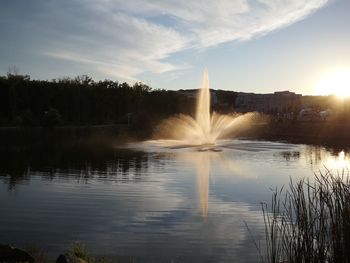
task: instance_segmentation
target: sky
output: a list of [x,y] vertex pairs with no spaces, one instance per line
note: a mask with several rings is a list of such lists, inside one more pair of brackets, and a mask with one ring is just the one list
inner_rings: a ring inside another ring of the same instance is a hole
[[204,69],[208,68],[211,88],[246,92],[265,93],[284,90],[305,94],[318,94],[317,86],[321,79],[340,68],[350,69],[349,0],[219,0],[213,1],[161,0],[28,0],[5,0],[0,2],[0,75],[6,75],[10,66],[16,66],[21,74],[28,74],[33,79],[49,79],[65,77],[73,77],[84,74],[99,80],[107,79],[130,82],[141,81],[156,89],[190,89],[199,87]]

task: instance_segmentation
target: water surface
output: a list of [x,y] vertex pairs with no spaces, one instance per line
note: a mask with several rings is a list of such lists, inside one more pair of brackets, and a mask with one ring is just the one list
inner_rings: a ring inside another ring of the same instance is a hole
[[61,253],[75,241],[82,241],[93,254],[113,257],[122,256],[136,256],[140,262],[256,262],[259,256],[251,238],[263,243],[263,223],[259,202],[271,200],[271,188],[280,187],[300,177],[313,177],[313,173],[326,168],[337,171],[349,168],[349,151],[331,150],[320,147],[270,142],[238,141],[225,141],[220,143],[216,151],[207,151],[193,147],[170,147],[158,142],[137,143],[121,148],[115,146],[101,149],[71,148],[26,149],[16,148],[0,152],[0,243],[9,243],[19,246],[34,244],[42,248],[54,257]]

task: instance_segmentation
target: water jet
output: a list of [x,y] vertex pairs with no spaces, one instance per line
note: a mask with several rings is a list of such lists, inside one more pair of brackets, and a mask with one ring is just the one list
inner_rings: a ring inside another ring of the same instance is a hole
[[165,139],[170,146],[178,148],[197,147],[199,151],[220,151],[217,145],[218,139],[232,138],[233,134],[243,128],[247,128],[252,122],[256,113],[238,114],[220,114],[211,110],[211,99],[208,74],[207,70],[204,71],[202,84],[198,91],[194,117],[182,114],[168,118],[160,123],[156,129],[155,136],[156,139]]

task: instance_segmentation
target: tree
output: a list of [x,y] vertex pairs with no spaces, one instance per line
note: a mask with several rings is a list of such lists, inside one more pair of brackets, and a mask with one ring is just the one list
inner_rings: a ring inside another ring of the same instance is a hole
[[51,130],[56,126],[62,123],[62,117],[58,110],[53,108],[50,108],[49,110],[44,113],[43,124],[44,127],[49,129]]

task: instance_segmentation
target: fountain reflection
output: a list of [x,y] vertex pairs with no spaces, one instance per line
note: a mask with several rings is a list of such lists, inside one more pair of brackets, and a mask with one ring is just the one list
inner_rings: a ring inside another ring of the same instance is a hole
[[209,211],[209,203],[211,171],[215,170],[217,173],[221,171],[226,174],[227,173],[236,175],[236,178],[241,176],[246,178],[253,177],[249,171],[245,170],[240,166],[238,162],[230,159],[226,156],[226,152],[200,151],[182,151],[175,155],[176,159],[181,162],[186,162],[189,166],[194,168],[196,175],[197,188],[199,204],[201,213],[204,218],[207,218]]
[[209,189],[209,179],[211,162],[210,161],[210,157],[208,153],[204,153],[200,154],[198,159],[195,163],[195,165],[197,173],[197,181],[199,197],[202,214],[202,216],[206,218],[208,214]]

